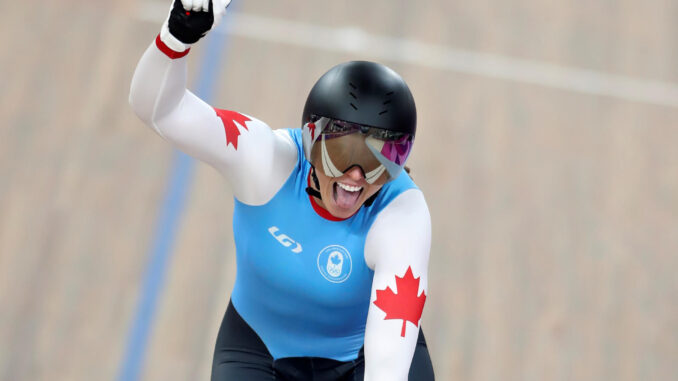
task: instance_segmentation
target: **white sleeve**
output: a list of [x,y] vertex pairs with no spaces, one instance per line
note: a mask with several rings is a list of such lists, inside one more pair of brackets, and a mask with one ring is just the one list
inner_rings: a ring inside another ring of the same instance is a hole
[[367,235],[365,247],[365,257],[367,265],[374,270],[371,299],[367,320],[364,346],[365,362],[365,381],[406,381],[418,338],[420,319],[427,292],[427,272],[431,239],[431,227],[429,211],[422,193],[419,189],[410,189],[399,195],[380,212]]
[[161,136],[186,153],[211,165],[225,176],[238,200],[251,205],[260,205],[270,200],[284,183],[297,162],[297,149],[289,134],[283,130],[274,131],[262,121],[233,111],[215,109],[186,89],[187,75],[187,60],[185,56],[172,51],[158,38],[144,53],[136,69],[132,81],[129,100],[134,112]]

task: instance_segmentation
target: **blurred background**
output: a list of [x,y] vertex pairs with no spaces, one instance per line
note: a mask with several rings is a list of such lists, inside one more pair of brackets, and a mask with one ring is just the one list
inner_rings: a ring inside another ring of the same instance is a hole
[[[678,380],[678,3],[674,0],[557,1],[553,0],[403,1],[235,1],[222,27],[195,46],[190,55],[190,88],[214,105],[254,115],[275,128],[298,127],[305,98],[315,80],[335,63],[352,59],[376,60],[392,67],[408,81],[418,105],[419,129],[411,163],[413,177],[427,197],[434,225],[429,290],[423,321],[438,380]],[[159,31],[171,1],[146,0],[29,2],[13,2],[0,27],[0,270],[0,380],[208,380],[216,334],[233,285],[235,271],[231,192],[214,169],[180,155],[134,116],[126,100],[135,64]]]

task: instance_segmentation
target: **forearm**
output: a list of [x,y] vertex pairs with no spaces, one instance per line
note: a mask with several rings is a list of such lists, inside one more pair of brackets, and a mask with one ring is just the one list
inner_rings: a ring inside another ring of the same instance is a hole
[[366,327],[365,342],[365,381],[407,381],[410,366],[416,347],[420,326],[420,321],[427,292],[425,263],[420,262],[407,266],[406,270],[394,271],[388,270],[375,272],[372,302],[369,309]]
[[[407,381],[409,371],[416,345],[416,341],[419,331],[419,326],[400,320],[384,320],[384,313],[379,311],[369,313],[365,338],[365,381]],[[406,325],[404,338],[399,335],[402,329],[402,325]]]
[[187,75],[187,61],[186,57],[170,56],[174,52],[158,37],[143,54],[137,66],[132,79],[129,97],[130,105],[139,118],[154,129],[162,136],[164,136],[158,122],[171,113],[180,105],[183,99],[188,93],[186,89]]
[[[189,94],[186,88],[187,64],[185,56],[189,53],[191,45],[195,43],[219,23],[223,16],[230,0],[172,0],[170,8],[170,13],[162,26],[159,34],[155,40],[144,53],[137,67],[132,81],[129,99],[131,105],[136,114],[145,122],[154,128],[160,135],[165,136],[158,122],[176,110]],[[206,112],[211,113],[209,106],[205,105]]]

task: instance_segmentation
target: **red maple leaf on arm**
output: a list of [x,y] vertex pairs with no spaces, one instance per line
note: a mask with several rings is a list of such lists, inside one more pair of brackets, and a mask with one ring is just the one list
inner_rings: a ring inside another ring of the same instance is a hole
[[240,125],[246,130],[248,129],[245,123],[247,121],[251,121],[251,119],[237,112],[228,110],[214,108],[217,115],[221,120],[225,130],[226,140],[226,145],[232,144],[235,150],[237,150],[238,139],[240,132],[236,124],[236,122]]
[[407,320],[417,326],[422,314],[423,308],[426,298],[424,290],[420,295],[417,295],[421,277],[414,278],[412,270],[410,265],[403,277],[395,276],[397,291],[395,294],[388,286],[383,290],[377,290],[374,304],[386,313],[384,320],[391,319],[402,319],[403,323],[401,332],[401,336],[405,338],[406,326]]

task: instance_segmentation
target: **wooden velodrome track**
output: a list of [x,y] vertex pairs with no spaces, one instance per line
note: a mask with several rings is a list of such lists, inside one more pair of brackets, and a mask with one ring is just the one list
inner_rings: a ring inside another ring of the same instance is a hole
[[[254,115],[276,127],[297,127],[306,94],[317,77],[334,64],[349,59],[380,60],[400,72],[410,84],[418,104],[420,130],[411,163],[413,176],[427,196],[434,225],[428,301],[422,318],[439,380],[678,380],[678,2],[670,1],[563,2],[530,0],[457,2],[437,0],[422,2],[396,0],[324,2],[316,1],[273,2],[235,0],[219,63],[214,71],[212,104]],[[3,19],[0,36],[0,237],[0,380],[120,380],[124,364],[135,356],[144,380],[208,380],[214,339],[234,280],[234,248],[231,225],[232,198],[223,180],[208,166],[199,163],[184,182],[188,193],[167,257],[165,278],[160,279],[146,347],[130,348],[160,221],[169,218],[161,212],[174,164],[172,149],[134,116],[126,101],[135,63],[158,32],[169,1],[113,1],[15,2]],[[192,86],[196,85],[209,50],[203,42],[190,54]]]

